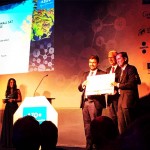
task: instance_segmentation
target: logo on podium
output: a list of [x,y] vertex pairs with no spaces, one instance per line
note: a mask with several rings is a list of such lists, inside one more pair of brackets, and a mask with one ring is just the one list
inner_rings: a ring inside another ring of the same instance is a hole
[[38,123],[41,123],[45,120],[47,120],[47,116],[46,118],[47,114],[46,116],[47,108],[45,107],[24,107],[23,110],[23,116],[27,116],[28,115],[32,116],[38,121],[40,122]]

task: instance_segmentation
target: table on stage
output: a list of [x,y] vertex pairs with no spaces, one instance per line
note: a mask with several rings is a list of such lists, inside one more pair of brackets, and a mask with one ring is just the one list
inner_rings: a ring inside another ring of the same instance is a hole
[[52,104],[52,100],[56,99],[54,98],[48,98],[46,97],[48,101]]

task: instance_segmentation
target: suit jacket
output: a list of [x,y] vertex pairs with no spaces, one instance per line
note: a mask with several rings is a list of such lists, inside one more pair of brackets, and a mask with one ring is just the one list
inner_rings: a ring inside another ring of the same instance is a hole
[[[114,89],[116,93],[115,95],[108,95],[107,105],[108,104],[109,105],[114,101],[118,101],[119,96],[118,89],[116,86]],[[121,73],[121,69],[118,65],[115,70],[115,82],[119,82],[120,75]],[[112,67],[110,65],[110,67],[106,69],[106,73],[109,74]]]
[[119,83],[120,95],[118,103],[118,105],[120,105],[124,108],[129,108],[134,107],[136,103],[139,98],[138,88],[138,84],[141,84],[141,81],[138,73],[136,67],[128,64],[125,69],[122,75],[119,80],[120,80]]
[[[81,99],[80,108],[83,108],[85,100],[84,98],[85,96],[84,97],[85,93],[85,89],[83,89],[82,84],[87,78],[87,76],[88,76],[90,71],[86,71],[88,72],[84,72],[80,83],[78,87],[78,89],[81,93],[82,91]],[[103,95],[90,95],[92,96],[88,96],[88,98],[93,100],[96,108],[98,109],[99,107],[99,102],[104,108],[105,106],[105,96]],[[105,74],[107,73],[103,71],[99,69],[98,68],[96,75]]]

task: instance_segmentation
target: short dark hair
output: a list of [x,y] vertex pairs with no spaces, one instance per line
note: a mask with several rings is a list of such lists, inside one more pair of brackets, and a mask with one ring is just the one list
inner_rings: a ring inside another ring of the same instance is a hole
[[99,63],[99,59],[98,55],[92,55],[88,58],[90,59],[94,59],[98,62],[96,63]]
[[104,148],[103,147],[104,145],[109,143],[111,141],[115,139],[118,135],[118,130],[112,119],[107,116],[100,116],[96,117],[96,118],[92,120],[90,128],[93,144],[95,144],[98,149]]
[[25,116],[21,118],[20,118],[14,123],[13,130],[13,134],[12,138],[14,147],[15,145],[16,150],[22,150],[27,149],[38,150],[40,146],[41,136],[41,132],[39,122],[32,116]]
[[54,150],[56,148],[58,137],[58,130],[56,126],[53,122],[49,121],[44,121],[40,124],[41,132],[41,150],[50,150],[48,149]]
[[120,52],[118,53],[117,54],[117,55],[121,54],[123,58],[127,58],[126,62],[127,64],[129,60],[128,57],[127,52]]

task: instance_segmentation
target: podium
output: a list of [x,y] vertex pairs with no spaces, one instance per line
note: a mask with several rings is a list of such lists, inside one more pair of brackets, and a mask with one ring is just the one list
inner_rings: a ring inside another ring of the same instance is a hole
[[39,123],[41,123],[46,120],[48,121],[52,121],[56,126],[57,128],[58,126],[58,114],[54,108],[51,104],[47,99],[45,96],[37,96],[33,97],[26,97],[17,110],[14,114],[13,118],[13,122],[14,122],[20,118],[25,116],[30,115],[34,117],[38,122],[39,120]]

